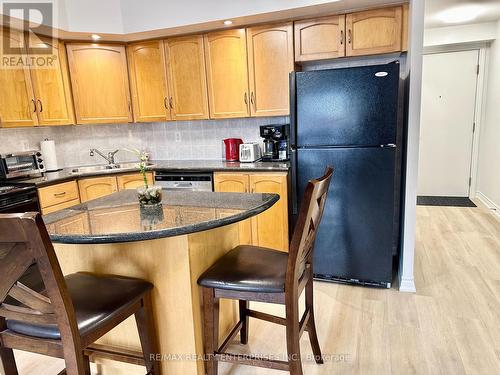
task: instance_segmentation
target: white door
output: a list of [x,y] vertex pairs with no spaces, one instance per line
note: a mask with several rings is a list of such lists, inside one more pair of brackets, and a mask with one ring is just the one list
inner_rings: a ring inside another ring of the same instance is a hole
[[423,55],[422,99],[419,162],[418,189],[418,195],[431,196],[454,196],[469,197],[473,136],[473,131],[476,97],[477,69],[479,54],[478,50],[465,51]]

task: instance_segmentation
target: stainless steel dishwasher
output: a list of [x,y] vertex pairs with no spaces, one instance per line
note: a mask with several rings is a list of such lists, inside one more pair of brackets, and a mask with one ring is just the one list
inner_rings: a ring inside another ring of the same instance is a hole
[[213,191],[213,177],[212,173],[202,172],[171,172],[158,170],[155,174],[155,184],[161,186],[167,190],[179,190],[202,191]]

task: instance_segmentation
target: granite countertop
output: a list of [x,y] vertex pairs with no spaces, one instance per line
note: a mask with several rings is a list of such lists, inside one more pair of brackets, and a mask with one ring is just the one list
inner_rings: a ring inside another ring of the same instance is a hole
[[[153,165],[146,169],[153,171],[159,170],[170,171],[204,172],[225,171],[264,171],[268,172],[279,171],[288,171],[290,167],[290,162],[257,162],[251,163],[229,162],[221,160],[152,160]],[[71,173],[73,169],[79,167],[73,167],[54,172],[46,172],[44,176],[27,180],[27,182],[35,183],[37,187],[42,187],[57,183],[73,180],[79,178],[133,172],[138,170],[135,168],[128,168],[94,171],[86,173]]]
[[49,214],[42,216],[52,241],[56,243],[89,244],[141,241],[188,234],[211,229],[237,222],[256,215],[266,210],[279,200],[279,195],[272,194],[223,193],[182,191],[163,191],[163,205],[150,209],[140,208],[135,190],[125,190],[110,195]]

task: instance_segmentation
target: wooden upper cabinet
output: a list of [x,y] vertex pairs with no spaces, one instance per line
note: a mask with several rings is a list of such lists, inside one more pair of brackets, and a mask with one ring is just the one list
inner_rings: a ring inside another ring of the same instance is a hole
[[292,23],[282,25],[247,28],[247,42],[251,116],[273,116],[289,114],[289,74],[294,68],[293,39],[293,28]]
[[90,200],[99,198],[113,193],[118,191],[117,180],[115,176],[104,176],[106,177],[87,178],[79,180],[78,183],[80,198],[82,203]]
[[249,105],[248,78],[246,44],[246,36],[245,29],[234,29],[206,34],[204,38],[207,73],[210,114],[210,118],[249,117]]
[[355,56],[386,53],[401,51],[402,47],[402,7],[398,6],[348,14],[346,16],[347,41],[346,48],[346,56]]
[[37,107],[37,112],[39,124],[44,126],[53,125],[67,125],[75,123],[71,90],[70,86],[65,48],[62,42],[49,38],[39,37],[35,37],[38,39],[30,41],[30,46],[34,46],[43,45],[52,49],[52,55],[54,58],[54,64],[52,67],[40,68],[35,67],[31,68],[31,74]]
[[167,59],[167,66],[169,90],[171,96],[169,101],[171,107],[172,119],[179,120],[208,119],[209,117],[208,98],[203,36],[199,35],[168,39],[164,42]]
[[[2,67],[0,70],[0,125],[3,127],[20,127],[37,125],[37,118],[35,104],[35,100],[32,85],[29,68],[20,66],[22,67]],[[20,47],[24,46],[24,37],[22,33],[11,30],[9,34],[4,30],[0,28],[2,40],[2,47],[9,44],[13,47]],[[0,53],[0,58],[3,58],[3,47]]]
[[83,124],[92,123],[120,123],[132,121],[131,103],[127,68],[126,51],[124,46],[111,44],[79,43],[67,44],[67,50],[77,123]]
[[295,22],[294,26],[295,30],[295,60],[299,62],[306,61],[337,58],[345,56],[345,14],[325,17]]
[[131,91],[134,114],[134,121],[140,122],[164,121],[170,119],[170,110],[168,100],[169,96],[166,78],[165,65],[165,56],[163,48],[163,41],[153,41],[132,44],[127,46]]

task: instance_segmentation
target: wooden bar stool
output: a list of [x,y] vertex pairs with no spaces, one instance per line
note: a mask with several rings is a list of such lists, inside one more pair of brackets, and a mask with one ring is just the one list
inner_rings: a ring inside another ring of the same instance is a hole
[[115,276],[100,276],[88,273],[79,273],[63,276],[50,239],[40,215],[36,213],[0,214],[0,355],[6,375],[18,375],[12,348],[65,359],[66,369],[60,374],[77,375],[90,375],[89,356],[101,353],[110,358],[134,362],[130,352],[119,352],[91,346],[94,342],[134,313],[139,331],[143,358],[136,358],[136,363],[145,363],[148,374],[160,374],[159,363],[152,360],[150,354],[158,353],[157,341],[152,314],[150,295],[153,285],[145,280]]
[[[293,375],[302,375],[302,368],[299,341],[303,332],[307,329],[317,364],[323,363],[315,326],[313,306],[313,269],[312,262],[315,238],[322,215],[332,174],[334,169],[328,166],[323,177],[313,180],[308,183],[290,245],[290,250],[288,254],[275,250],[253,246],[238,246],[220,259],[199,278],[198,282],[203,288],[204,342],[205,347],[207,375],[216,375],[218,370],[218,361],[230,362],[288,371]],[[241,343],[247,344],[249,317],[255,318],[286,326],[286,333],[288,360],[284,361],[257,358],[256,356],[226,353],[226,348],[239,331]],[[240,320],[220,346],[218,344],[219,298],[235,299],[239,300]],[[249,301],[256,301],[281,304],[286,305],[286,319],[249,309]],[[299,298],[305,287],[306,292],[305,299],[306,309],[299,321]]]

